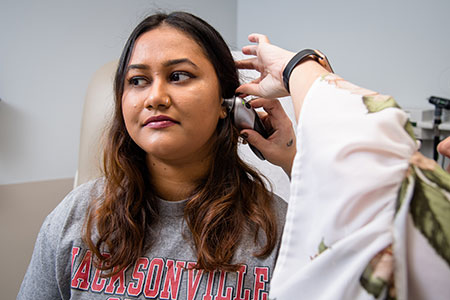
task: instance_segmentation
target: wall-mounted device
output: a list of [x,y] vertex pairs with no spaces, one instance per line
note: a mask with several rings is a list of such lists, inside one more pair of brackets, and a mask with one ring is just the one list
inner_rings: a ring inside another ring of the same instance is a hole
[[432,96],[428,99],[429,103],[433,104],[435,107],[434,114],[433,131],[434,135],[433,154],[433,159],[436,160],[438,159],[438,155],[437,146],[439,144],[440,140],[440,133],[439,126],[442,122],[442,109],[446,109],[449,110],[450,108],[450,100],[448,99],[438,97],[434,96]]
[[[224,99],[224,104],[226,105],[228,112],[235,127],[237,127],[239,131],[245,129],[252,129],[256,131],[260,134],[265,138],[269,138],[269,135],[257,113],[251,106],[249,103],[242,98],[236,96],[229,99]],[[266,160],[262,154],[259,150],[249,143],[250,148],[256,155],[256,156],[262,160]]]

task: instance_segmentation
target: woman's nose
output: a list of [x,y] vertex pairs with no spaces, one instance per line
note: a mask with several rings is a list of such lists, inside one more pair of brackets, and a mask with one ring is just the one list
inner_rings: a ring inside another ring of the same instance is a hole
[[170,107],[172,103],[170,97],[165,88],[164,84],[156,82],[154,82],[150,89],[148,94],[146,97],[145,102],[144,104],[147,109],[152,110],[150,109],[166,108],[166,109]]

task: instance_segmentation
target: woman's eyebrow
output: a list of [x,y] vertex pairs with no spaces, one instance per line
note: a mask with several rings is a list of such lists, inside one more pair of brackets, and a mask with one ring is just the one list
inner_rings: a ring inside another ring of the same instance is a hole
[[128,71],[132,69],[136,69],[145,70],[150,68],[147,65],[143,64],[132,64],[127,67],[127,71]]
[[[198,66],[188,58],[179,58],[181,59],[177,59],[169,60],[163,63],[163,67],[167,67],[183,63],[187,63],[198,69]],[[148,65],[144,64],[132,64],[127,67],[127,71],[134,69],[143,70],[147,70],[151,68]]]
[[186,58],[179,58],[181,59],[177,59],[169,60],[163,64],[166,68],[167,67],[174,65],[183,63],[187,63],[191,65],[196,68],[198,68],[198,66],[193,62],[190,59]]

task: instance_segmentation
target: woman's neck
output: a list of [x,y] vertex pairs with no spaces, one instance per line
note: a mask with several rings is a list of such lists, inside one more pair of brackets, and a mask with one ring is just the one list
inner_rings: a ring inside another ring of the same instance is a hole
[[153,157],[147,159],[148,168],[151,175],[151,181],[159,197],[165,200],[172,201],[177,201],[185,199],[192,195],[193,191],[197,188],[199,180],[207,176],[208,170],[210,169],[211,157],[194,161],[190,161],[185,163],[164,161]]

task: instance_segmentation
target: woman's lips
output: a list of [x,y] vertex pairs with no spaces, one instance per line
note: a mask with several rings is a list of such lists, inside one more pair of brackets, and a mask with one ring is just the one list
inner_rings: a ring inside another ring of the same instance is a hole
[[154,129],[160,129],[169,127],[180,123],[167,116],[161,115],[157,115],[159,116],[153,116],[149,118],[144,122],[144,126],[147,127]]

